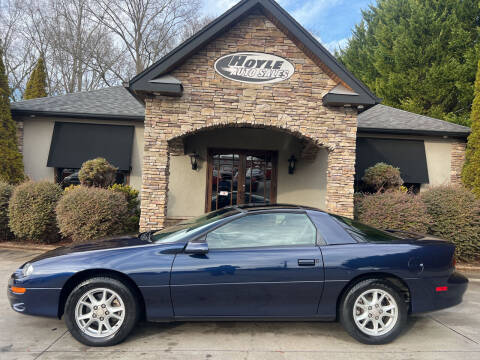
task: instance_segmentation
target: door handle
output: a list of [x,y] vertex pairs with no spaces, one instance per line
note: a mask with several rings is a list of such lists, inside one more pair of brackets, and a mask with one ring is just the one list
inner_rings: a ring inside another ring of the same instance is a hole
[[301,266],[315,266],[315,259],[298,259],[298,265]]

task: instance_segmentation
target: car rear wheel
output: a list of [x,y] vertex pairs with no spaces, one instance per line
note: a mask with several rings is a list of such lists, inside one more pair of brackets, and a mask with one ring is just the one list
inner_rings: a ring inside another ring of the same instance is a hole
[[131,290],[124,284],[116,279],[105,277],[99,277],[90,279],[80,284],[72,291],[67,300],[65,307],[65,321],[67,326],[73,337],[85,345],[94,346],[109,346],[117,344],[125,339],[131,331],[137,322],[139,317],[139,307],[136,299]]
[[401,332],[405,327],[407,316],[407,306],[400,293],[392,287],[389,283],[376,279],[371,279],[360,282],[351,288],[346,294],[342,302],[340,312],[340,321],[349,334],[359,341],[366,344],[385,344],[394,340]]

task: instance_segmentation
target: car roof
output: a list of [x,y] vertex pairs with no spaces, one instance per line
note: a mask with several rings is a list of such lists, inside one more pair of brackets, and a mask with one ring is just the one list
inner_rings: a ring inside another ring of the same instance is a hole
[[323,210],[316,208],[307,206],[291,204],[278,204],[256,203],[252,203],[248,204],[244,204],[232,206],[232,208],[238,209],[239,211],[246,212],[250,212],[270,210],[309,210],[321,212],[325,212]]

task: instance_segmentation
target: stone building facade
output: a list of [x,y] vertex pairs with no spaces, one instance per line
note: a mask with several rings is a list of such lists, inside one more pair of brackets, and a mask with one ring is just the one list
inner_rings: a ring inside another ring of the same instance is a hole
[[452,184],[461,184],[462,179],[461,178],[462,171],[463,165],[465,161],[466,145],[466,141],[452,141],[451,160],[451,176],[450,180]]
[[[141,229],[163,228],[167,215],[170,157],[176,152],[182,139],[198,132],[223,127],[259,127],[286,132],[317,146],[327,149],[328,155],[326,201],[325,208],[329,211],[347,216],[353,216],[353,179],[355,168],[355,144],[357,124],[357,110],[353,107],[323,105],[322,98],[339,83],[316,64],[317,60],[313,59],[298,47],[291,38],[264,15],[258,13],[247,16],[222,35],[207,45],[170,73],[181,82],[185,91],[181,97],[155,95],[147,97],[145,116],[145,146],[143,172]],[[290,79],[274,84],[250,84],[234,82],[217,74],[214,69],[214,61],[224,55],[241,51],[249,51],[281,55],[294,65],[295,73]]]
[[[225,206],[249,203],[285,203],[316,207],[341,215],[353,216],[353,188],[361,189],[363,174],[367,168],[379,162],[389,163],[399,168],[406,184],[415,191],[422,191],[428,187],[460,182],[469,128],[383,105],[369,89],[345,69],[328,51],[273,0],[242,0],[199,32],[130,81],[127,87],[120,86],[73,94],[15,102],[10,105],[17,125],[18,146],[23,155],[25,172],[31,180],[61,181],[69,174],[74,174],[85,160],[100,156],[104,157],[120,169],[124,181],[141,192],[141,230],[162,228]],[[249,71],[249,67],[232,65],[234,57],[247,54],[252,55],[267,68],[268,61],[279,61],[288,68],[288,76],[271,79],[241,79],[230,76],[238,70]],[[72,149],[70,137],[80,142]],[[220,67],[221,59],[232,59]]]

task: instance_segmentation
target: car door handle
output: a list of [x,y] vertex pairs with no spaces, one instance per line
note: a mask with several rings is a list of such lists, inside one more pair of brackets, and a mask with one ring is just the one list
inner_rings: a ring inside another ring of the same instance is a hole
[[315,259],[298,259],[298,265],[301,266],[315,266]]

